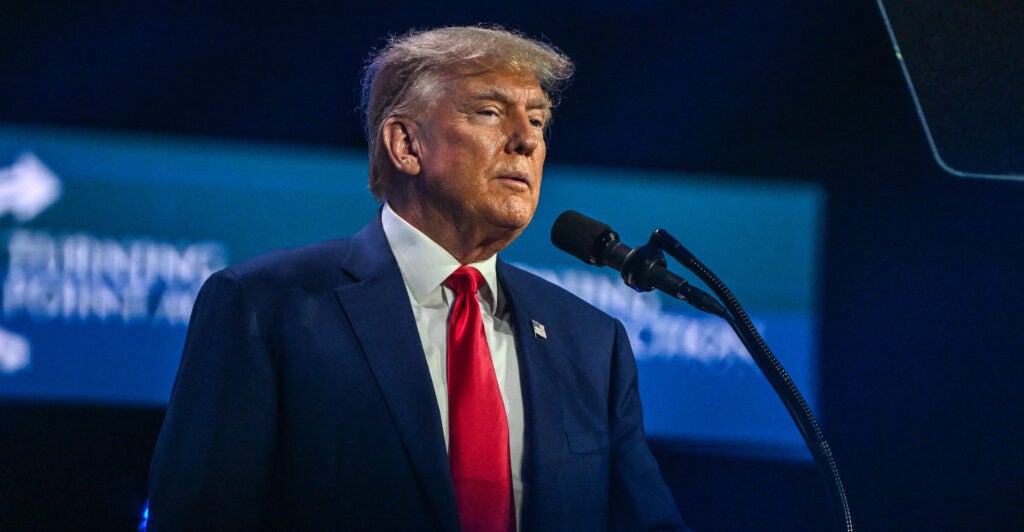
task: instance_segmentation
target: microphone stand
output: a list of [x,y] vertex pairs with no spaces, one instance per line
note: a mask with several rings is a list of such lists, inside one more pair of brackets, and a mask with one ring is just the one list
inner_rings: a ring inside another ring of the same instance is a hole
[[720,316],[728,322],[780,399],[794,421],[823,476],[832,501],[837,530],[853,532],[853,523],[846,493],[830,448],[816,418],[795,384],[769,348],[735,297],[720,279],[664,229],[656,229],[646,244],[631,251],[623,263],[621,274],[627,285],[639,291],[650,291],[653,287],[645,278],[652,265],[665,266],[663,250],[697,275],[719,298],[725,306],[699,304],[692,300],[691,293],[680,291],[672,296],[689,302],[701,310]]

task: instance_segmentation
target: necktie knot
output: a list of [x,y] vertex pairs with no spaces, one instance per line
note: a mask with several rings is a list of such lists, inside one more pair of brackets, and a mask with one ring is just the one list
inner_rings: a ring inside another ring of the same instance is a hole
[[472,293],[476,293],[484,281],[482,275],[477,269],[466,266],[461,266],[445,280],[444,284],[449,288],[458,294]]

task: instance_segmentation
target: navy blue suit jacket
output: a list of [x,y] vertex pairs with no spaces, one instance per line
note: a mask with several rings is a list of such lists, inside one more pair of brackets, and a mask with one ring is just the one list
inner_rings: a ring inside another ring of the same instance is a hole
[[[458,530],[456,506],[438,408],[404,283],[378,218],[352,238],[271,253],[214,274],[202,288],[194,309],[184,353],[151,469],[150,530],[257,529]],[[499,261],[497,274],[514,316],[525,416],[522,530],[678,529],[684,526],[644,438],[635,364],[622,324],[570,294],[535,276]],[[535,335],[531,320],[545,325],[546,338]]]

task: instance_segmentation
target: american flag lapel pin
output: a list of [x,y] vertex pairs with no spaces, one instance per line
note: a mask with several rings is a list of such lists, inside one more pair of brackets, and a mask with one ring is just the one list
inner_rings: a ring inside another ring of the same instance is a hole
[[535,336],[546,339],[546,331],[544,325],[535,320],[531,320],[531,322]]

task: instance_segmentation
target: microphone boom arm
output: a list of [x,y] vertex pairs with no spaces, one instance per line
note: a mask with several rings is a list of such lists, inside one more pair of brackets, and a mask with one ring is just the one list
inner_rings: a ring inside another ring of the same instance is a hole
[[[761,336],[736,298],[721,280],[679,242],[664,229],[656,229],[646,245],[634,249],[623,265],[622,275],[627,285],[639,290],[636,279],[650,269],[648,262],[653,261],[664,267],[665,261],[662,251],[667,252],[701,279],[720,298],[728,312],[709,310],[694,302],[692,294],[689,298],[676,296],[703,310],[719,316],[727,321],[741,341],[790,414],[823,476],[832,501],[837,529],[852,532],[853,524],[847,497],[834,457],[817,420],[797,387]],[[710,298],[706,293],[687,284],[685,285]]]
[[[648,291],[657,288],[706,312],[722,317],[730,325],[778,396],[794,421],[823,476],[832,501],[838,530],[853,531],[852,519],[845,491],[829,446],[813,413],[788,374],[773,354],[729,289],[699,260],[663,229],[655,229],[646,245],[633,249],[621,242],[617,234],[608,226],[570,209],[562,213],[552,227],[551,238],[555,246],[589,264],[597,266],[608,266],[620,271],[625,284],[638,291]],[[720,298],[721,302],[667,269],[664,251],[668,253],[698,276]]]

